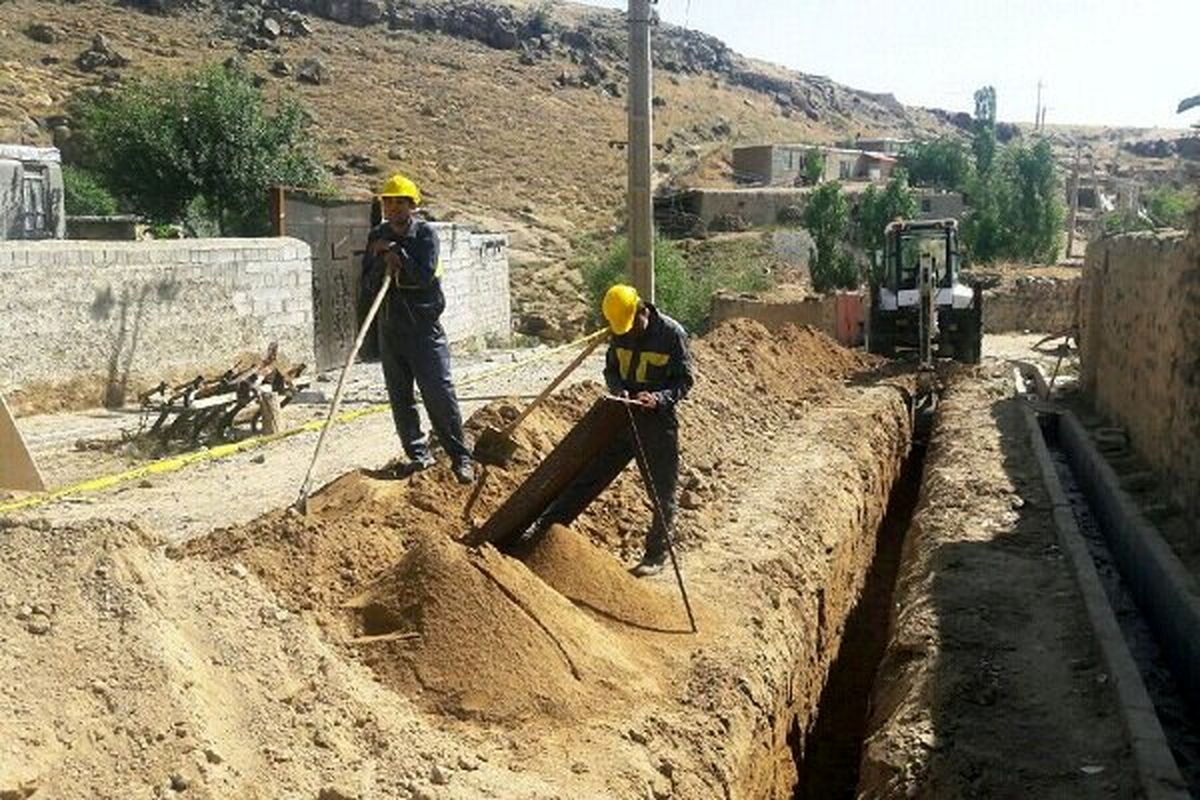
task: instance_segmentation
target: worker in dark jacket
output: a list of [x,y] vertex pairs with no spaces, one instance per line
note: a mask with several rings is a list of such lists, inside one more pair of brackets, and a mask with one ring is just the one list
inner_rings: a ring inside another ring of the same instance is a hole
[[[636,401],[633,417],[667,530],[671,529],[675,514],[679,464],[677,404],[685,398],[694,381],[686,333],[682,326],[649,303],[641,301],[635,288],[618,284],[607,291],[601,308],[612,332],[603,376],[611,394]],[[543,531],[553,524],[569,524],[605,489],[636,456],[637,444],[628,426],[551,505],[539,521],[537,528]],[[666,531],[652,522],[641,562],[631,570],[639,578],[662,572],[667,556]]]
[[435,229],[413,214],[422,199],[417,185],[400,174],[390,177],[379,192],[384,220],[369,232],[363,272],[367,290],[374,296],[387,273],[394,280],[379,313],[378,336],[381,360],[396,428],[409,461],[401,470],[405,475],[426,469],[435,464],[422,428],[413,385],[419,389],[434,431],[451,460],[454,474],[462,484],[471,483],[474,477],[471,455],[465,443],[461,413],[451,377],[448,341],[439,319],[446,305],[440,279],[439,242]]

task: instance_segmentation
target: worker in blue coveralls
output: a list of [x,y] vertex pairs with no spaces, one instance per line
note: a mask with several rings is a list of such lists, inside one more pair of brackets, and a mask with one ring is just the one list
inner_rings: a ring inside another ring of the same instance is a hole
[[[652,521],[641,560],[630,572],[642,578],[662,572],[668,555],[667,535],[675,516],[680,454],[676,406],[684,399],[695,381],[685,328],[654,305],[641,299],[634,287],[618,284],[608,289],[601,306],[611,334],[603,376],[609,393],[634,402],[633,418],[666,530]],[[535,525],[531,535],[536,538],[553,524],[569,524],[596,498],[637,455],[637,444],[631,429],[626,427],[553,502]]]
[[461,412],[451,377],[449,343],[439,319],[446,305],[441,283],[438,234],[433,227],[413,214],[422,201],[418,186],[407,177],[397,174],[389,178],[378,192],[384,220],[370,231],[363,266],[364,288],[373,296],[382,284],[385,274],[391,275],[393,283],[379,312],[378,336],[380,355],[395,426],[408,460],[398,471],[407,476],[434,466],[434,460],[422,427],[413,387],[418,388],[435,433],[450,458],[454,474],[460,483],[469,484],[475,479],[471,453],[465,442]]

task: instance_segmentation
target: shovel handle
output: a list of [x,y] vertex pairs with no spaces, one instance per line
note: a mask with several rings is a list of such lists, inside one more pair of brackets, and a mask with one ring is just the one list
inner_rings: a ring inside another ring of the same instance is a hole
[[321,429],[308,469],[301,487],[297,505],[302,510],[307,500],[311,487],[314,471],[325,442],[327,433],[333,422],[339,408],[348,374],[392,283],[391,275],[387,274],[365,318],[343,368],[324,424]]
[[562,383],[607,337],[608,329],[600,329],[585,339],[589,344],[553,379],[531,403],[527,405],[517,418],[506,427],[503,432],[505,436],[510,435],[528,416],[533,410],[542,404],[549,395],[559,387]]

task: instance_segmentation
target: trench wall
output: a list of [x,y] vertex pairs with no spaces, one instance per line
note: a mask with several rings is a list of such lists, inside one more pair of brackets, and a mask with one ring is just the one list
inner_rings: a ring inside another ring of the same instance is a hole
[[1196,523],[1200,508],[1200,392],[1200,236],[1173,232],[1129,234],[1100,240],[1088,247],[1080,298],[1081,385],[1099,413],[1126,429],[1134,451],[1164,478],[1180,505],[1190,513],[1192,536],[1200,535],[1200,527]]
[[263,352],[271,341],[278,341],[281,354],[294,362],[313,362],[312,266],[308,244],[290,238],[266,239],[210,239],[139,242],[42,241],[0,243],[0,392],[35,392],[39,386],[73,385],[90,394],[93,406],[162,380],[214,369],[225,370],[245,350]]

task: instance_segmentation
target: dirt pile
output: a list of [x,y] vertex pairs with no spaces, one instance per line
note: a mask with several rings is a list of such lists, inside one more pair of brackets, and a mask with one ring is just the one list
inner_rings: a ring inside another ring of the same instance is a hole
[[414,797],[413,787],[428,794],[432,772],[469,794],[474,784],[505,785],[526,796],[545,788],[508,773],[502,754],[467,737],[448,737],[425,723],[409,701],[379,684],[371,672],[348,658],[303,615],[292,614],[259,581],[224,564],[165,558],[152,534],[127,524],[101,522],[53,530],[25,527],[0,529],[0,714],[5,721],[0,753],[0,796],[76,799],[180,796],[206,798]]
[[[630,659],[630,643],[620,641],[516,561],[488,547],[473,552],[437,534],[420,538],[402,559],[347,605],[356,611],[362,635],[355,640],[367,662],[392,686],[453,716],[513,721],[548,718],[561,721],[588,714],[602,695],[607,712],[632,693],[647,690],[645,678]],[[611,565],[606,574],[623,571],[607,555]],[[624,586],[635,580],[622,572]]]
[[[196,797],[357,796],[363,798],[562,796],[620,798],[766,795],[747,787],[787,784],[789,712],[820,692],[822,642],[835,641],[843,604],[854,592],[851,566],[870,556],[844,530],[869,527],[908,419],[894,391],[847,391],[842,382],[873,365],[811,330],[771,334],[755,323],[734,322],[695,344],[699,383],[682,410],[687,492],[679,527],[701,635],[681,634],[686,620],[670,576],[635,582],[614,557],[637,551],[649,517],[633,474],[625,475],[571,530],[555,529],[522,561],[456,544],[470,494],[443,466],[403,481],[360,471],[344,476],[313,496],[308,517],[278,511],[166,552],[134,528],[0,531],[0,578],[11,612],[0,618],[0,716],[16,721],[17,734],[0,763],[0,790],[32,784],[50,797],[170,796],[178,785]],[[601,391],[593,384],[564,393],[530,417],[512,467],[492,470],[472,515],[480,519],[496,507]],[[511,419],[515,408],[501,402],[474,418],[472,426]],[[759,775],[766,752],[780,762],[779,779]]]
[[523,560],[530,570],[558,593],[601,618],[635,628],[667,633],[684,633],[689,631],[685,610],[678,596],[666,593],[657,586],[633,578],[622,565],[601,549],[564,527],[555,525]]

